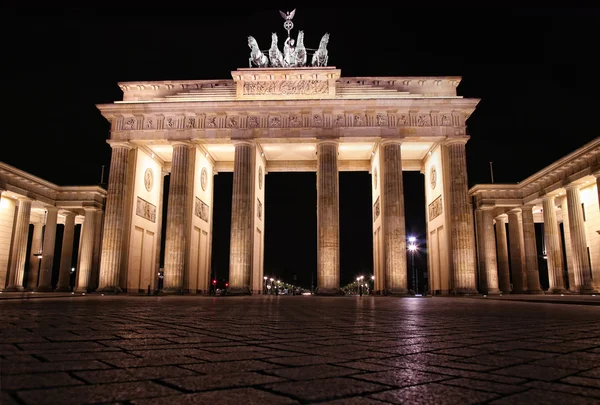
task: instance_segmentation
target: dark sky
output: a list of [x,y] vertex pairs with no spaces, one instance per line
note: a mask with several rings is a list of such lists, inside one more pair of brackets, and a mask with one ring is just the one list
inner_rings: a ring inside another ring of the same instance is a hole
[[[386,9],[344,8],[297,8],[294,32],[304,29],[307,47],[316,47],[322,34],[329,31],[329,65],[342,69],[342,76],[382,76],[455,75],[464,77],[458,89],[459,95],[482,99],[468,123],[467,161],[470,185],[490,181],[489,161],[493,161],[495,182],[517,182],[597,137],[597,98],[600,87],[597,77],[598,29],[600,17],[599,9],[566,9],[408,8]],[[102,165],[110,164],[109,127],[94,105],[119,100],[123,96],[116,82],[185,79],[230,79],[230,71],[247,66],[247,35],[254,35],[262,49],[269,47],[271,31],[285,35],[278,9],[224,8],[131,11],[79,10],[37,12],[6,10],[0,30],[3,54],[1,66],[5,109],[0,160],[60,185],[83,185],[99,183]],[[299,283],[308,286],[316,265],[316,194],[314,173],[291,174],[273,173],[266,177],[265,272],[290,281],[295,273]],[[366,173],[341,173],[340,178],[342,257],[342,285],[372,270],[370,176]],[[222,275],[227,272],[232,174],[226,173],[216,176],[214,255],[213,266]],[[408,233],[424,237],[425,230],[422,175],[412,172],[404,174]],[[291,3],[278,5],[284,12],[299,6]]]

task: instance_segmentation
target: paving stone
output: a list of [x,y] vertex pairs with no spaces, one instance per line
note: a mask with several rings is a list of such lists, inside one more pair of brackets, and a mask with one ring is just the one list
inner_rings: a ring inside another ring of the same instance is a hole
[[[398,403],[398,398],[417,403],[486,403],[504,398],[517,403],[541,390],[558,395],[542,397],[537,403],[554,403],[564,395],[600,402],[600,386],[600,322],[596,308],[588,306],[557,305],[440,297],[421,301],[415,309],[413,301],[386,297],[364,297],[360,303],[352,297],[281,297],[276,301],[266,297],[143,297],[95,297],[72,299],[31,300],[26,303],[0,299],[0,375],[16,389],[2,394],[2,403],[44,403],[66,398],[73,403],[129,404],[151,402],[244,403],[299,403],[373,404]],[[373,396],[391,392],[390,402]],[[68,383],[73,385],[47,386]]]
[[540,380],[545,381],[553,381],[574,373],[574,371],[570,369],[563,369],[559,368],[525,364],[522,365],[510,367],[494,371],[494,373]]
[[396,387],[402,387],[444,380],[450,378],[447,376],[408,369],[397,369],[393,370],[373,373],[365,373],[354,376],[354,378],[365,380]]
[[114,366],[123,368],[134,367],[140,367],[162,365],[170,365],[189,364],[202,363],[198,359],[182,356],[172,356],[162,357],[154,356],[156,357],[134,358],[113,359],[111,358],[103,360],[104,362]]
[[509,396],[490,402],[490,404],[497,405],[520,405],[543,404],[558,404],[581,405],[597,405],[598,401],[593,398],[583,397],[561,392],[540,390],[541,389],[531,389],[531,390]]
[[435,383],[407,387],[375,394],[368,396],[371,398],[389,402],[395,404],[459,404],[463,405],[476,404],[493,399],[498,398],[499,394],[477,391],[460,387],[449,386]]
[[329,378],[316,380],[292,382],[287,382],[267,385],[265,386],[268,390],[291,396],[302,401],[321,401],[355,395],[364,395],[382,390],[387,386],[348,378],[340,377],[338,378]]
[[233,361],[210,363],[208,362],[196,364],[189,364],[181,365],[181,367],[205,374],[226,374],[247,371],[269,370],[283,367],[283,366],[258,360],[243,360],[241,361]]
[[359,397],[352,397],[323,402],[320,402],[319,405],[380,405],[389,404],[389,403],[365,397]]
[[163,381],[172,386],[189,391],[200,391],[217,389],[222,388],[246,387],[271,383],[285,380],[282,378],[260,374],[256,372],[242,372],[223,375],[219,374],[190,376],[186,377],[170,378],[164,378]]
[[18,401],[8,393],[3,391],[0,391],[0,404],[5,405],[20,405]]
[[596,388],[600,388],[600,379],[591,378],[578,376],[573,376],[562,379],[561,382],[577,385],[586,386]]
[[147,398],[171,395],[178,393],[176,390],[148,381],[138,382],[81,386],[34,390],[24,391],[18,392],[18,396],[27,404],[43,405],[50,404],[74,405],[76,404],[110,402],[123,401],[128,399]]
[[59,372],[57,373],[46,373],[21,375],[16,375],[0,374],[0,387],[4,390],[18,390],[36,388],[55,387],[69,385],[78,385],[83,384],[80,380],[76,380],[68,374],[63,372]]
[[512,385],[488,381],[478,380],[474,379],[460,378],[442,381],[441,383],[444,384],[485,391],[501,394],[510,394],[528,389],[519,385]]
[[2,365],[2,374],[24,374],[48,372],[70,371],[77,370],[90,370],[111,368],[107,364],[93,360],[84,360],[82,361],[68,361],[60,362],[38,363],[6,364]]
[[252,388],[241,388],[237,389],[222,390],[172,396],[151,399],[135,400],[131,402],[134,405],[163,405],[184,404],[197,405],[214,404],[231,405],[246,404],[250,405],[255,404],[261,405],[265,404],[272,405],[288,405],[299,404],[299,402],[287,397],[274,394]]
[[592,397],[600,399],[600,389],[576,385],[564,384],[558,382],[554,382],[532,381],[524,384],[525,387],[536,388],[543,390],[555,391],[568,393],[578,395]]
[[124,382],[174,377],[193,375],[197,375],[195,371],[174,366],[162,366],[158,367],[145,367],[89,371],[73,372],[74,375],[92,384]]
[[320,365],[304,366],[300,367],[284,368],[275,369],[266,371],[269,374],[288,379],[295,380],[309,380],[333,377],[339,377],[359,373],[359,370],[331,365],[322,364]]

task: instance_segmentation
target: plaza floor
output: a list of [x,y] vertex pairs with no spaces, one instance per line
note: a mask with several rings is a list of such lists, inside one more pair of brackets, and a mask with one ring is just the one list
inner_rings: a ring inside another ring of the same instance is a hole
[[5,295],[0,302],[0,404],[295,404],[503,404],[600,404],[600,307],[593,305],[565,305],[555,298],[553,302],[523,302],[505,299],[461,298],[323,297],[210,297],[176,296],[158,297],[82,295],[40,299],[11,299]]

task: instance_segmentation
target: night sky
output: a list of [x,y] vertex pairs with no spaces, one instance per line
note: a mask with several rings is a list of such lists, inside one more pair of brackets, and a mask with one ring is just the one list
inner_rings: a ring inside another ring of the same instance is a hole
[[[305,8],[292,3],[278,5],[284,12],[296,8],[294,39],[299,29],[304,30],[306,47],[316,48],[323,33],[330,32],[329,65],[341,69],[343,76],[463,76],[457,92],[462,96],[482,99],[467,124],[471,139],[467,145],[469,184],[489,183],[491,160],[495,182],[516,183],[597,137],[599,80],[597,76],[598,30],[600,15],[599,9],[563,9],[409,8],[385,9],[353,8]],[[7,10],[0,30],[3,51],[2,68],[4,108],[0,160],[59,185],[98,185],[103,165],[110,166],[109,125],[94,106],[123,98],[117,82],[187,79],[231,79],[230,71],[248,65],[247,35],[254,36],[263,50],[269,47],[271,31],[285,36],[279,9],[234,8],[151,10],[144,8],[134,12],[79,10],[38,12]],[[316,268],[316,196],[315,173],[272,173],[266,176],[265,274],[290,282],[296,273],[297,283],[308,287]],[[341,273],[342,286],[361,274],[372,273],[371,179],[369,173],[340,173]],[[215,178],[213,270],[221,277],[228,273],[232,173],[219,173]],[[425,238],[424,195],[423,176],[417,172],[404,172],[407,234]],[[423,270],[426,262],[417,259],[417,265]]]

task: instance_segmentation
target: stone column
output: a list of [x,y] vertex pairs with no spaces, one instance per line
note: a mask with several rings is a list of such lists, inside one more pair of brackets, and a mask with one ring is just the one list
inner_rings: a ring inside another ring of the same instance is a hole
[[538,264],[538,259],[533,212],[533,206],[529,205],[521,206],[522,214],[522,222],[524,238],[525,263],[526,267],[527,291],[530,294],[543,294],[540,283]]
[[473,223],[473,215],[469,201],[465,147],[468,137],[447,139],[446,143],[448,154],[448,163],[449,172],[446,177],[449,181],[450,197],[446,200],[449,204],[451,223],[451,253],[453,268],[453,293],[461,295],[477,294],[475,268],[475,249]]
[[77,282],[74,291],[82,293],[88,292],[92,267],[94,245],[95,227],[96,217],[95,219],[96,209],[85,209],[85,217],[80,242],[81,249],[80,250],[79,264],[77,270]]
[[19,203],[14,232],[12,249],[11,254],[10,277],[8,285],[4,291],[23,291],[24,266],[26,261],[29,226],[31,207],[31,201],[26,199],[19,199]]
[[340,294],[340,260],[339,211],[339,184],[338,161],[338,141],[322,141],[317,144],[317,230],[318,234],[317,267],[317,294],[322,295],[333,295]]
[[384,295],[404,295],[408,294],[407,283],[407,255],[403,185],[401,151],[401,142],[394,140],[385,140],[381,143],[380,156],[381,186],[382,216],[383,245],[384,253]]
[[549,288],[548,292],[553,293],[562,293],[566,292],[564,287],[563,272],[563,262],[561,253],[560,238],[560,233],[557,221],[555,209],[554,198],[546,195],[542,198],[543,206],[544,228],[549,281]]
[[70,279],[70,274],[72,266],[72,258],[74,238],[75,213],[71,212],[67,212],[65,215],[65,221],[62,245],[59,275],[58,284],[55,292],[71,292]]
[[52,279],[54,256],[56,233],[57,219],[58,209],[53,206],[46,208],[46,222],[45,226],[42,250],[42,255],[38,287],[34,290],[37,292],[52,292],[53,290],[51,283]]
[[253,240],[254,184],[255,146],[252,142],[235,142],[234,170],[232,198],[232,211],[230,245],[229,294],[242,295],[251,295],[251,276],[253,260]]
[[588,258],[584,219],[579,187],[575,184],[566,185],[566,189],[568,212],[568,217],[571,247],[573,256],[574,278],[574,290],[579,293],[596,293],[598,292],[594,287],[592,283],[591,270]]
[[596,179],[597,190],[598,196],[598,206],[600,209],[600,170],[596,172],[595,171],[594,175]]
[[127,181],[130,145],[125,143],[111,143],[112,153],[107,195],[100,265],[99,286],[98,291],[103,292],[114,293],[122,291],[119,285],[120,271],[121,267],[123,239],[125,215],[125,201],[127,186]]
[[521,242],[521,226],[519,217],[520,209],[516,208],[508,212],[508,216],[510,248],[510,259],[512,274],[512,283],[513,285],[512,292],[516,294],[522,294],[526,292],[527,288],[527,280],[525,270],[525,259],[524,248]]
[[192,146],[189,142],[172,142],[173,154],[168,199],[165,250],[165,264],[163,286],[162,293],[182,293],[184,284],[185,268],[186,244],[189,224],[186,223],[189,197],[188,189],[190,157],[190,150]]
[[480,262],[484,265],[481,274],[485,281],[485,287],[487,295],[500,294],[498,275],[498,269],[496,255],[496,244],[494,236],[493,213],[492,209],[482,209],[480,216],[481,222],[478,227],[480,236],[480,254],[483,258]]
[[499,287],[502,292],[503,293],[507,294],[511,292],[510,283],[510,273],[506,227],[507,219],[505,215],[496,217],[496,242],[498,259],[499,277]]
[[95,224],[94,244],[92,260],[92,269],[88,286],[90,291],[92,291],[98,288],[99,278],[99,267],[101,251],[102,234],[103,226],[103,221],[104,211],[100,209],[96,211],[94,220]]
[[39,271],[41,263],[41,257],[37,258],[36,254],[41,251],[42,247],[42,239],[43,223],[34,223],[33,233],[32,240],[30,256],[29,261],[29,268],[28,279],[26,285],[27,288],[34,289],[37,287],[38,283]]

